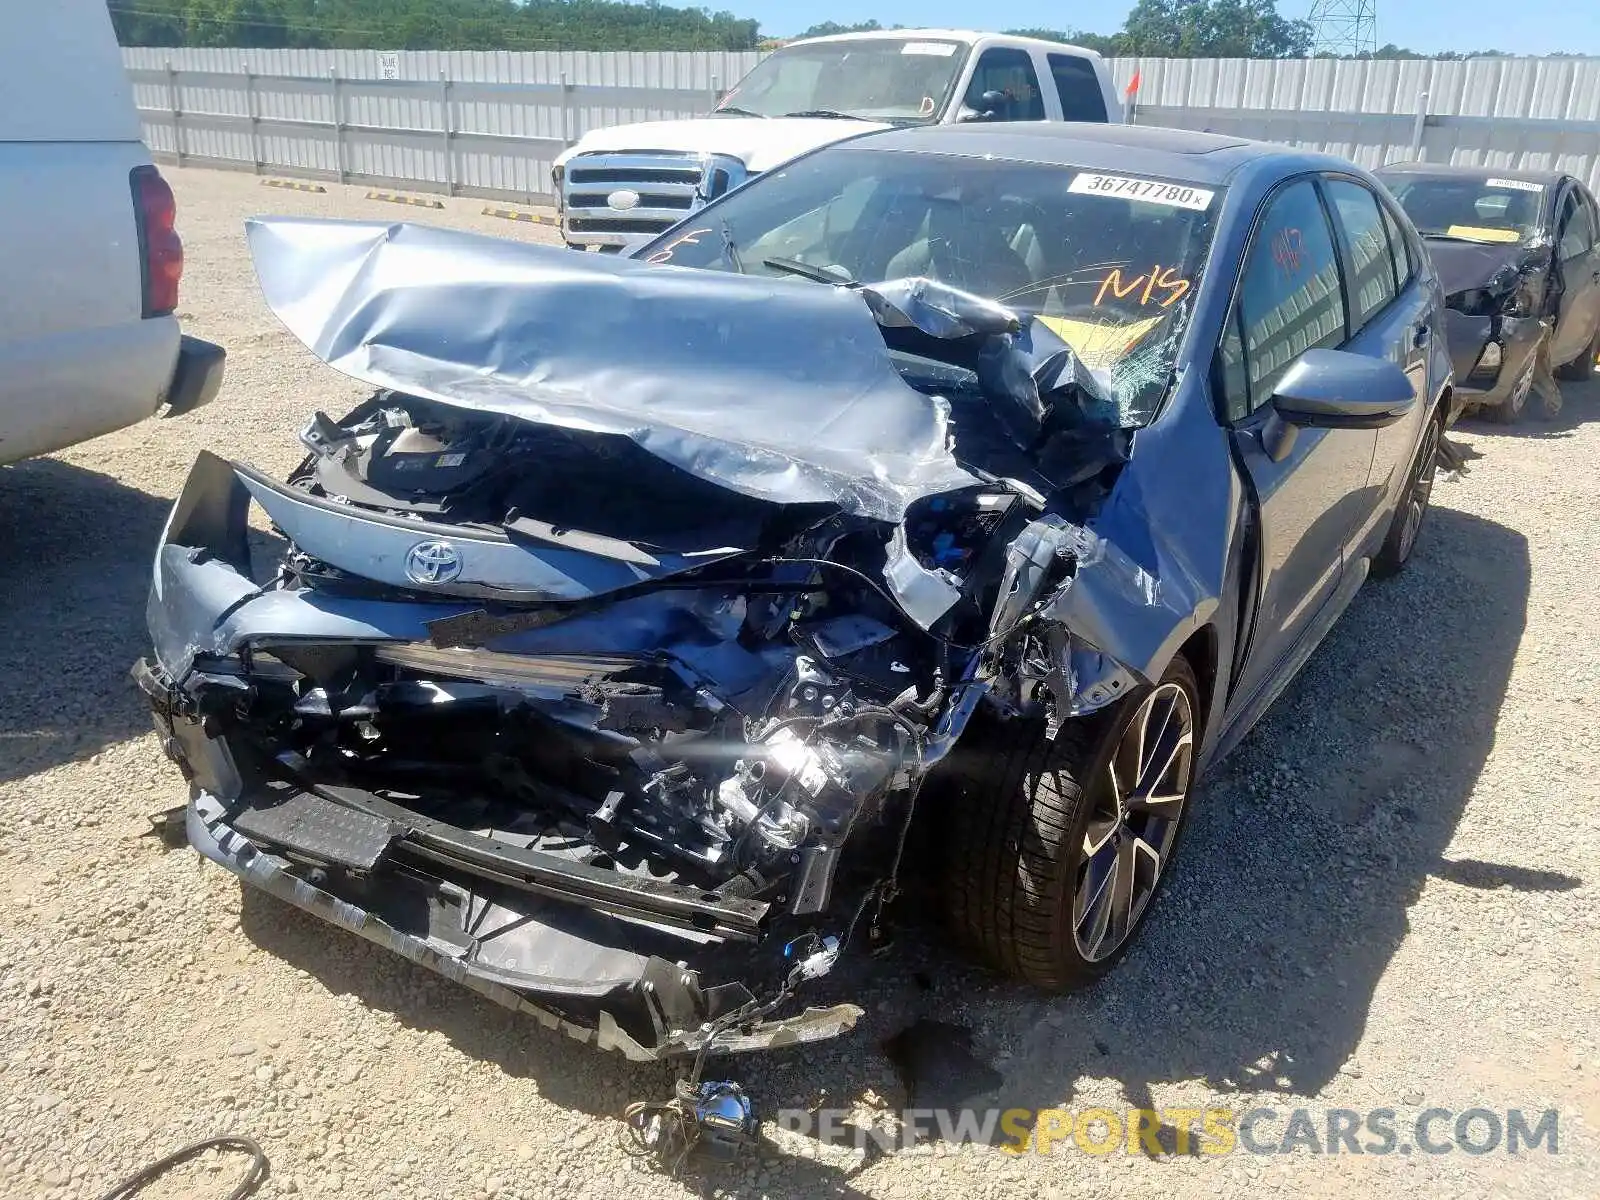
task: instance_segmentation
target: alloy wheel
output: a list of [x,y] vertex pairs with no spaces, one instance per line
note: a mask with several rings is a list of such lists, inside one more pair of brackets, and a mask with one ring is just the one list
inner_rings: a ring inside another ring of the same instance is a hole
[[1146,697],[1122,733],[1099,778],[1093,781],[1093,805],[1085,830],[1073,905],[1074,936],[1079,954],[1090,963],[1109,958],[1128,941],[1149,904],[1175,842],[1194,773],[1195,755],[1194,707],[1187,690],[1175,682],[1162,683]]
[[1436,476],[1441,433],[1440,422],[1431,420],[1425,433],[1414,474],[1406,495],[1399,553],[1400,560],[1408,558],[1414,547],[1430,502]]

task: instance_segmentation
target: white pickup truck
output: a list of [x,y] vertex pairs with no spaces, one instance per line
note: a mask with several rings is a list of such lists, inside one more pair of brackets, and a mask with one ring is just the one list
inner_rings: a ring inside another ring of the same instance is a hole
[[43,454],[148,418],[164,404],[172,415],[214,398],[223,374],[223,349],[181,333],[175,312],[183,260],[172,193],[143,144],[132,93],[104,0],[0,1],[0,349],[0,465]]
[[964,31],[922,29],[849,34],[793,42],[765,58],[723,97],[715,112],[703,118],[618,126],[589,132],[557,159],[552,177],[566,241],[571,247],[616,252],[637,247],[740,183],[811,150],[868,130],[908,125],[987,121],[1121,121],[1122,107],[1105,61],[1092,50],[1034,39]]

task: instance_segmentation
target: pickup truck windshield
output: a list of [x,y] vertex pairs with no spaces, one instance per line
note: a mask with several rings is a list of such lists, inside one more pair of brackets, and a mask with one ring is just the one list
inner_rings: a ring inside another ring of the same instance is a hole
[[638,256],[657,263],[793,278],[796,286],[927,277],[1032,314],[1072,346],[1086,366],[1109,382],[1128,411],[1153,414],[1173,368],[1179,343],[1201,283],[1223,190],[1176,181],[1138,178],[1051,164],[1035,164],[835,146],[772,171],[640,250]]
[[955,41],[892,39],[888,38],[796,45],[775,52],[755,67],[724,99],[718,110],[758,117],[829,116],[899,123],[932,123],[945,108],[965,60],[967,47]]

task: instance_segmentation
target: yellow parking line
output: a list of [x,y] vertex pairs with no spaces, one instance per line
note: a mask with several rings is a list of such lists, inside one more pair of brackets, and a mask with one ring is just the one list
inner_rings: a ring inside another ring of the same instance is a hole
[[438,209],[444,208],[443,201],[434,198],[410,196],[404,194],[376,191],[372,191],[366,194],[367,199]]
[[530,222],[548,226],[557,226],[561,223],[558,218],[552,214],[542,213],[533,213],[512,209],[490,206],[482,209],[483,215],[491,216],[510,220]]

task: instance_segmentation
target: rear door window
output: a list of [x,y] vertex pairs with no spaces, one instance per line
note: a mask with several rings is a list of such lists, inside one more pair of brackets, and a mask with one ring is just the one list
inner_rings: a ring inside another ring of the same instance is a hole
[[1353,181],[1342,179],[1325,180],[1328,197],[1341,233],[1346,259],[1346,277],[1349,296],[1352,333],[1357,332],[1396,298],[1397,290],[1394,262],[1379,203],[1375,195],[1365,187]]
[[1105,122],[1109,119],[1099,78],[1092,63],[1087,59],[1074,55],[1054,53],[1048,55],[1048,62],[1066,121]]
[[1013,47],[993,47],[983,52],[975,68],[966,99],[967,106],[980,112],[986,108],[981,98],[988,92],[1000,93],[1006,98],[997,114],[997,119],[1007,121],[1043,121],[1046,117],[1041,90],[1032,57],[1027,51]]

